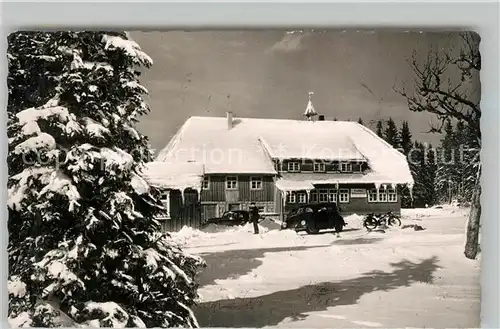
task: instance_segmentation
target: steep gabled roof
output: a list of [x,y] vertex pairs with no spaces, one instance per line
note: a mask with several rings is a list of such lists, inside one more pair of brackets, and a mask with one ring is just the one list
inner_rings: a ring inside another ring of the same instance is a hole
[[413,180],[405,156],[393,148],[369,129],[355,122],[335,121],[312,121],[246,118],[234,118],[232,128],[228,130],[227,117],[190,117],[174,137],[159,154],[156,161],[178,161],[185,162],[192,161],[205,165],[205,173],[249,173],[276,174],[271,158],[284,159],[288,158],[336,160],[363,160],[367,161],[373,173],[380,177],[390,177],[389,183],[413,184]]

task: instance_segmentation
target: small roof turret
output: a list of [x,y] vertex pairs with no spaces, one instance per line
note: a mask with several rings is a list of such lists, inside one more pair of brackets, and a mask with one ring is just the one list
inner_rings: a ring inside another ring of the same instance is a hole
[[305,111],[303,115],[305,116],[308,121],[312,121],[314,119],[312,118],[318,115],[318,114],[312,102],[312,100],[311,98],[314,93],[315,92],[309,92],[309,98]]

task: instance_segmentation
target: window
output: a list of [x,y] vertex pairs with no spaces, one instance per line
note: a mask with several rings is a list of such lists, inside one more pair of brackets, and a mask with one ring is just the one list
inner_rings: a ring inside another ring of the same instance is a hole
[[352,164],[350,163],[341,163],[340,170],[342,172],[352,172]]
[[328,202],[328,190],[324,189],[320,189],[322,190],[319,190],[319,202]]
[[397,194],[396,190],[391,188],[387,190],[387,196],[388,202],[397,202]]
[[339,203],[349,203],[349,189],[340,189],[339,192]]
[[253,190],[258,190],[262,189],[262,177],[251,177],[250,180],[250,189]]
[[380,188],[382,189],[379,189],[378,198],[378,202],[387,202],[387,191],[388,190]]
[[337,200],[337,190],[331,189],[328,192],[328,202],[336,202]]
[[288,172],[300,172],[300,163],[298,162],[288,162]]
[[[160,201],[165,209],[164,211],[164,215],[161,217],[169,219],[170,217],[170,196],[169,191],[163,191],[160,196]],[[166,217],[163,217],[164,216]]]
[[352,165],[352,171],[355,172],[361,172],[361,164],[359,163],[355,163],[353,164]]
[[325,164],[321,162],[314,162],[313,171],[316,172],[324,172],[326,171]]
[[301,203],[305,203],[307,202],[307,198],[306,193],[299,193],[298,196],[298,202]]
[[387,189],[381,188],[377,191],[376,189],[371,189],[368,194],[368,202],[397,202],[397,191],[394,189]]
[[208,176],[204,176],[202,185],[202,189],[207,190],[210,188],[210,178]]
[[238,188],[238,178],[235,176],[227,176],[226,179],[226,189],[230,190],[234,190]]
[[290,203],[296,203],[296,195],[293,193],[289,193],[291,194],[288,194],[287,198],[287,202]]
[[370,191],[369,189],[368,198],[368,202],[377,202],[378,200],[378,198],[377,189],[371,189]]
[[310,192],[310,202],[318,202],[318,196],[317,192]]

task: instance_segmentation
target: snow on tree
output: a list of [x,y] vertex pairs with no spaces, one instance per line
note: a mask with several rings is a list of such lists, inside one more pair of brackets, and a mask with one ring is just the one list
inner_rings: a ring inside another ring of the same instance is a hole
[[194,280],[198,267],[205,265],[200,258],[186,254],[173,243],[167,233],[162,233],[160,223],[154,218],[165,210],[157,199],[158,191],[149,187],[139,174],[143,164],[152,157],[147,138],[133,128],[138,118],[150,110],[143,97],[148,92],[139,82],[139,67],[151,67],[153,61],[126,33],[93,31],[89,32],[16,32],[8,36],[9,89],[8,112],[9,152],[8,156],[9,302],[9,321],[12,326],[29,326],[44,327],[81,325],[99,327],[198,327],[191,308],[197,295],[197,285]]

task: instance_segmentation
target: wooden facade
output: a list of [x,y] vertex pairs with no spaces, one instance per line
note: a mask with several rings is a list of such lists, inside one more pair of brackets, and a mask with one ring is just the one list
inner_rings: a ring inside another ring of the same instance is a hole
[[[261,201],[274,201],[274,183],[273,176],[269,175],[230,175],[205,175],[208,180],[208,185],[203,186],[201,197],[201,202],[216,202],[220,201],[235,202],[245,202],[252,201],[256,202]],[[262,184],[261,188],[252,189],[250,179],[253,178],[262,178]],[[236,177],[237,181],[237,188],[227,188],[227,177]]]
[[186,189],[184,192],[184,199],[180,190],[165,190],[164,194],[168,193],[168,201],[169,217],[159,219],[162,224],[162,229],[166,231],[173,232],[179,231],[182,227],[186,226],[194,228],[199,228],[201,225],[201,205],[199,201],[198,192],[192,189]]
[[[363,173],[368,169],[368,165],[366,161],[332,161],[317,159],[319,160],[301,159],[286,159],[282,161],[274,161],[274,166],[276,170],[280,173],[297,173],[306,172],[331,173]],[[299,163],[298,170],[288,170],[293,166],[288,165],[291,163]],[[348,164],[347,168],[342,166],[342,164]],[[315,169],[315,163],[318,164]]]
[[[184,226],[199,228],[202,222],[208,219],[219,217],[227,210],[247,209],[252,201],[263,211],[285,214],[305,203],[311,203],[333,201],[337,203],[343,215],[355,214],[382,213],[389,211],[400,214],[401,200],[399,191],[390,188],[376,192],[375,184],[342,184],[336,185],[317,184],[314,190],[308,191],[297,191],[288,193],[285,201],[283,195],[275,186],[275,176],[269,175],[207,175],[199,197],[196,190],[188,189],[184,191],[184,201],[180,190],[169,190],[170,218],[161,219],[164,230],[169,231],[178,231]],[[304,171],[300,173],[293,174],[287,173],[288,177],[303,175]],[[373,193],[379,193],[374,201]],[[235,183],[228,182],[228,180],[238,181]],[[382,192],[387,194],[382,198]],[[334,177],[339,178],[338,173]],[[369,192],[373,192],[370,198]]]
[[[311,203],[326,202],[330,201],[337,202],[342,215],[358,214],[362,215],[370,213],[383,213],[391,211],[399,215],[401,206],[401,197],[398,189],[382,189],[378,191],[377,198],[370,198],[369,193],[377,193],[374,184],[353,184],[345,185],[339,184],[338,189],[336,185],[328,185],[318,186],[313,190],[308,193],[305,191],[298,191],[290,193],[292,197],[289,196],[284,203],[285,207],[285,213],[297,208],[306,203]],[[279,204],[283,204],[282,196],[280,192],[277,196],[276,204],[278,208],[283,208]],[[321,199],[320,194],[322,191],[324,196],[326,193],[326,198]],[[299,198],[298,195],[305,195],[305,198]],[[340,192],[343,192],[343,200],[340,196]],[[382,193],[385,193],[384,198],[380,198]],[[392,193],[389,198],[389,191]],[[345,199],[346,191],[348,196]],[[386,199],[382,202],[380,199]]]
[[204,179],[204,183],[201,194],[201,206],[202,218],[205,220],[212,218],[221,216],[223,212],[229,210],[248,209],[251,202],[255,202],[257,206],[263,208],[267,211],[274,211],[274,195],[275,191],[274,180],[274,176],[270,175],[227,174],[227,175],[216,174],[214,175],[205,175]]

